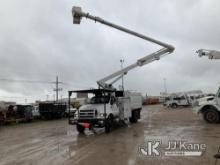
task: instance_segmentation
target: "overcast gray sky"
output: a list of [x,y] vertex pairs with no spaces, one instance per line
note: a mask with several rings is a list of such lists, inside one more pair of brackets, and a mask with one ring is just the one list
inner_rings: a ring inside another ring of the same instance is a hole
[[[199,89],[208,92],[215,92],[220,84],[220,77],[219,73],[220,65],[220,60],[211,61],[206,58],[199,58],[195,53],[196,50],[202,48],[220,50],[219,42],[220,30],[220,0],[214,0],[140,0],[136,1],[130,0],[113,0],[109,1],[97,0],[49,0],[45,1],[29,0],[0,0],[0,7],[0,78],[22,80],[55,81],[55,76],[58,75],[61,81],[67,83],[62,85],[63,90],[62,95],[67,95],[67,90],[74,89],[83,89],[92,87],[96,87],[96,81],[113,72],[120,68],[120,59],[125,59],[124,65],[128,65],[134,62],[139,58],[144,56],[158,49],[159,47],[105,26],[83,18],[81,25],[73,25],[71,11],[72,6],[81,6],[84,11],[92,14],[160,40],[166,42],[175,46],[175,52],[157,61],[143,67],[133,70],[126,75],[125,80],[125,85],[126,89],[139,91],[144,94],[157,95],[164,91],[163,79],[166,77],[168,92],[172,92]],[[30,101],[34,99],[45,99],[48,93],[53,98],[53,84],[23,83],[0,81],[0,99],[23,101],[25,97]],[[7,97],[17,97],[19,98],[5,98]]]

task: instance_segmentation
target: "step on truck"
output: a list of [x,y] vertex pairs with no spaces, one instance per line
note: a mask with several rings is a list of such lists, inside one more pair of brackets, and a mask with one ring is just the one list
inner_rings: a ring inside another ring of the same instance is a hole
[[125,124],[129,121],[132,123],[136,123],[140,119],[140,115],[142,107],[142,97],[140,93],[127,91],[116,91],[101,89],[90,89],[92,90],[87,90],[69,91],[69,102],[71,99],[71,95],[78,92],[83,93],[93,94],[93,97],[91,97],[89,103],[81,106],[75,113],[74,116],[69,116],[69,124],[75,124],[76,128],[79,133],[83,133],[86,128],[92,130],[95,128],[104,128],[106,133],[110,132],[115,125]]

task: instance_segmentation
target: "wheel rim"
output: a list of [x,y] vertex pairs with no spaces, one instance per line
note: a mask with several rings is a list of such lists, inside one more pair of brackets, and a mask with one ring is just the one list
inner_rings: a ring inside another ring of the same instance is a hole
[[211,122],[216,121],[216,117],[217,119],[215,112],[208,112],[206,116],[207,116],[207,120]]

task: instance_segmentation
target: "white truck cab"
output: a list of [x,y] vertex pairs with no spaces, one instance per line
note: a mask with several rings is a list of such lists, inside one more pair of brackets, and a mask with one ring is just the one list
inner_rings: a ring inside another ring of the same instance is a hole
[[[78,118],[86,118],[86,119],[95,117],[99,118],[103,118],[105,114],[106,113],[107,115],[111,114],[115,116],[117,116],[119,115],[118,110],[118,108],[116,104],[116,98],[112,96],[95,96],[91,98],[89,104],[82,105],[79,109],[76,114]],[[105,110],[106,112],[104,112],[103,104],[104,105],[105,103]]]
[[78,109],[73,117],[70,116],[69,121],[70,124],[76,124],[76,127],[79,133],[83,133],[86,127],[87,128],[91,129],[94,128],[100,128],[104,127],[107,134],[110,131],[114,124],[116,124],[120,122],[124,122],[129,121],[132,123],[136,123],[140,118],[140,114],[142,107],[142,98],[141,94],[136,92],[122,91],[110,91],[102,89],[93,89],[91,90],[87,90],[73,91],[76,92],[83,92],[92,93],[95,95],[89,100],[91,101],[87,104],[83,105]]
[[205,97],[205,99],[201,99],[197,101],[197,102],[193,108],[193,111],[198,114],[202,114],[205,121],[207,121],[209,123],[216,123],[220,122],[220,87],[217,93],[215,97],[214,95],[214,99],[212,96]]

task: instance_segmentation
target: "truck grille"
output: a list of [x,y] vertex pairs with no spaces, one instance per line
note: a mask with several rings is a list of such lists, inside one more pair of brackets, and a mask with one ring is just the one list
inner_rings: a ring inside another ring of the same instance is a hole
[[79,118],[82,119],[94,119],[95,117],[95,111],[93,110],[80,110],[79,114]]

